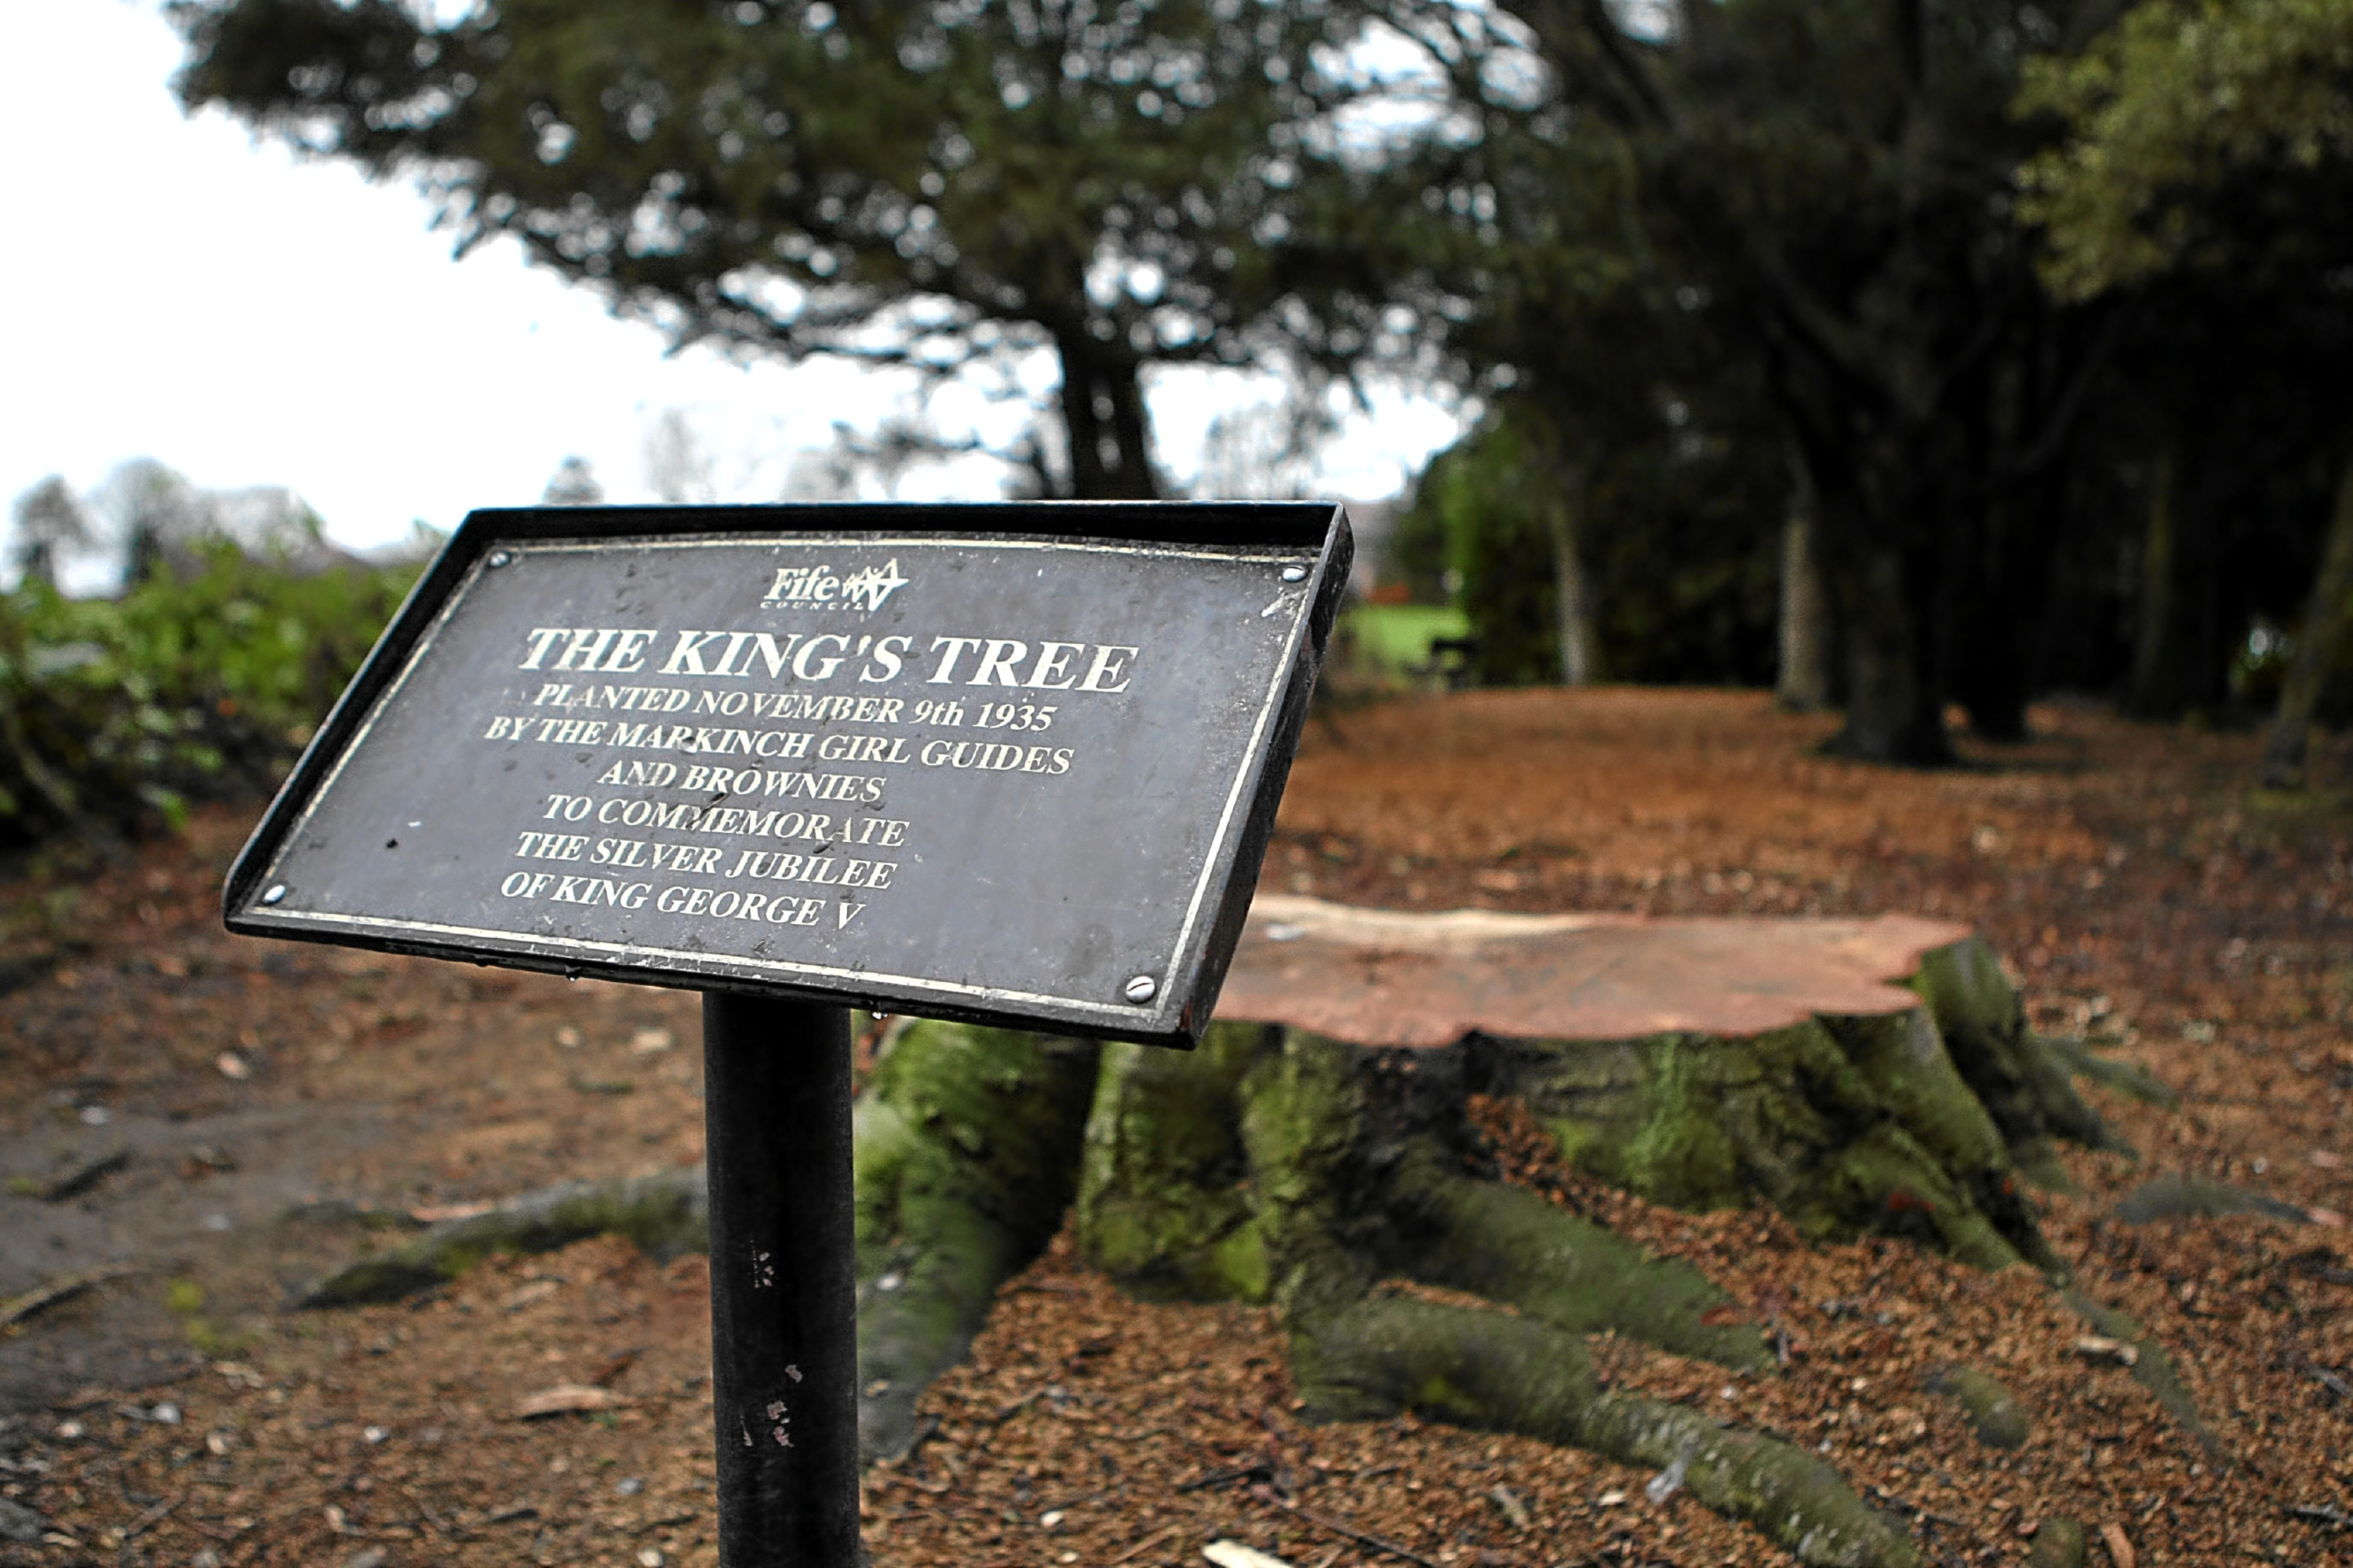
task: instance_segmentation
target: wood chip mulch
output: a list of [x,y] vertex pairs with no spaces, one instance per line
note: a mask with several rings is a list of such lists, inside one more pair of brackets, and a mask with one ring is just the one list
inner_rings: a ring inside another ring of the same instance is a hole
[[[1507,1177],[1705,1268],[1789,1354],[1778,1376],[1748,1379],[1599,1335],[1589,1348],[1607,1379],[1810,1447],[1900,1520],[1936,1564],[2022,1562],[2046,1520],[2080,1520],[2094,1563],[2353,1563],[2353,1233],[2331,1220],[2352,1210],[2353,803],[2339,793],[2290,802],[2252,792],[2253,738],[2131,726],[2084,710],[2038,712],[2041,740],[1938,776],[1863,768],[1811,754],[1825,726],[1741,694],[1489,694],[1353,712],[1311,734],[1267,868],[1268,885],[1393,906],[1933,913],[1973,921],[2018,965],[2038,1027],[2079,1034],[2182,1091],[2178,1111],[2086,1090],[2142,1158],[2067,1152],[2076,1194],[2040,1198],[2045,1230],[2088,1294],[2132,1313],[2171,1353],[2211,1436],[2191,1435],[2029,1273],[1984,1276],[1889,1239],[1809,1248],[1771,1214],[1659,1211],[1565,1173],[1516,1106],[1483,1105],[1480,1121]],[[153,1370],[0,1416],[0,1563],[659,1563],[712,1562],[705,1266],[654,1263],[616,1240],[487,1266],[422,1302],[315,1315],[280,1309],[291,1275],[363,1245],[343,1232],[214,1280],[201,1254],[102,1283],[7,1331],[20,1338],[70,1332],[102,1306],[205,1279],[214,1305],[168,1320]],[[1131,1301],[1083,1267],[1064,1237],[1004,1293],[970,1360],[927,1393],[916,1451],[868,1476],[866,1540],[879,1565],[1192,1564],[1222,1538],[1303,1567],[1786,1563],[1762,1537],[1584,1453],[1412,1421],[1303,1425],[1271,1311]],[[160,1118],[364,1099],[388,1107],[385,1137],[323,1161],[322,1195],[398,1207],[476,1202],[560,1180],[691,1160],[700,1146],[691,999],[229,941],[206,903],[240,824],[216,813],[187,840],[83,878],[69,909],[37,879],[0,888],[12,955],[35,955],[0,993],[0,1122],[60,1129],[99,1083],[118,1107]],[[2317,1217],[2115,1222],[2107,1211],[2139,1182],[2169,1172],[2234,1182]],[[1953,1361],[2000,1377],[2034,1418],[2022,1448],[1990,1449],[1930,1382]],[[216,1066],[223,1050],[252,1055],[245,1080]],[[100,1212],[126,1177],[74,1201]],[[193,1162],[174,1181],[225,1181]]]

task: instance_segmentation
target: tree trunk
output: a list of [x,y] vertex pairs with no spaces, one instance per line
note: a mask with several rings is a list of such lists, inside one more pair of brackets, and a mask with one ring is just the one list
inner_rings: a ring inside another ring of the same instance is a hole
[[2177,631],[2178,523],[2177,518],[2177,452],[2169,441],[2152,461],[2140,566],[2140,579],[2132,672],[2125,706],[2127,715],[2142,718],[2173,717],[2180,712],[2182,696]]
[[2328,670],[2340,642],[2348,618],[2348,599],[2353,597],[2353,457],[2348,457],[2341,470],[2320,567],[2302,629],[2295,644],[2264,750],[2261,777],[2264,788],[2299,790],[2306,786],[2309,736]]
[[1779,616],[1779,666],[1776,692],[1778,705],[1788,712],[1815,712],[1830,705],[1829,613],[1817,551],[1816,531],[1810,497],[1801,479],[1794,495],[1783,529]]
[[1939,659],[1949,670],[1949,696],[1964,708],[1971,735],[1979,739],[2005,743],[2023,742],[2031,736],[2028,715],[2035,653],[2050,577],[2048,536],[2055,536],[2055,519],[2039,497],[2012,493],[1985,505],[1950,542],[1939,574],[1951,579],[1941,607],[1947,619],[1939,629]]
[[1828,558],[1826,573],[1839,614],[1839,635],[1847,665],[1845,725],[1829,745],[1832,752],[1881,762],[1941,767],[1954,760],[1926,622],[1934,598],[1918,579],[1927,575],[1897,547],[1859,539]]
[[1592,685],[1600,679],[1597,633],[1588,577],[1579,555],[1576,512],[1577,492],[1573,476],[1562,475],[1558,492],[1546,502],[1546,519],[1554,556],[1562,684],[1573,687]]
[[1149,425],[1140,384],[1140,366],[1131,357],[1080,336],[1062,336],[1057,343],[1062,375],[1060,400],[1068,438],[1071,498],[1082,500],[1157,500],[1159,490],[1149,452]]

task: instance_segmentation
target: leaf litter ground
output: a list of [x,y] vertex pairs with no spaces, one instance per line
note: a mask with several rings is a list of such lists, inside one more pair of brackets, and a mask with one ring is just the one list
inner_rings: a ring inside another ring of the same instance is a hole
[[[2089,1089],[2142,1158],[2069,1153],[2077,1194],[2043,1200],[2043,1225],[2087,1292],[2131,1313],[2171,1351],[2209,1430],[2185,1431],[2031,1275],[1985,1276],[1887,1239],[1809,1249],[1772,1214],[1656,1210],[1562,1171],[1521,1107],[1483,1104],[1481,1120],[1506,1177],[1704,1267],[1788,1350],[1782,1373],[1755,1380],[1605,1338],[1592,1346],[1603,1377],[1812,1447],[1913,1531],[1933,1563],[2021,1562],[2063,1517],[2086,1526],[2094,1563],[2353,1561],[2353,1139],[2341,1120],[2353,1081],[2353,808],[2341,794],[2293,801],[2250,793],[2252,739],[2130,726],[2085,710],[2039,712],[2037,741],[1926,775],[1821,758],[1826,721],[1781,715],[1746,694],[1476,694],[1361,708],[1310,731],[1265,870],[1266,886],[1383,906],[1931,914],[1972,921],[2017,965],[2038,1025],[2154,1072],[2184,1096],[2174,1111]],[[670,1168],[699,1157],[701,1123],[692,997],[226,938],[214,902],[244,821],[228,814],[83,876],[22,877],[6,888],[0,989],[0,1297],[94,1281],[0,1334],[0,1563],[700,1563],[712,1560],[705,1265],[657,1262],[612,1239],[490,1265],[422,1301],[329,1314],[286,1311],[288,1293],[403,1224],[559,1181]],[[927,1393],[918,1447],[868,1477],[867,1542],[879,1564],[1179,1564],[1225,1538],[1299,1566],[1785,1562],[1775,1548],[1638,1473],[1567,1449],[1412,1421],[1309,1426],[1298,1420],[1274,1315],[1244,1307],[1138,1304],[1085,1269],[1065,1237],[1007,1289],[967,1362]],[[2163,1174],[2223,1181],[2267,1195],[2279,1216],[2115,1220],[2121,1195]],[[1987,1447],[1936,1382],[1959,1361],[1992,1372],[2033,1417],[2022,1447]]]

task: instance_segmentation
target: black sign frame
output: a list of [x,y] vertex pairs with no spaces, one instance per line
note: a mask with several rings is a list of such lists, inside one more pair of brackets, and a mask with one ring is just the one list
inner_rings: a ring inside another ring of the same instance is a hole
[[[1330,503],[1013,503],[937,505],[876,503],[496,509],[472,513],[426,571],[309,746],[237,861],[224,891],[224,919],[231,931],[676,989],[710,990],[1189,1048],[1207,1025],[1237,942],[1348,576],[1354,545],[1344,508]],[[1105,542],[1141,546],[1240,547],[1304,558],[1295,634],[1242,766],[1235,804],[1206,855],[1203,907],[1149,1001],[1119,1007],[1040,998],[977,1003],[920,984],[793,983],[715,954],[709,962],[639,962],[543,945],[520,933],[493,948],[406,931],[318,924],[271,910],[269,875],[290,840],[459,588],[494,552],[684,535],[756,539],[854,534],[935,536],[944,543]]]

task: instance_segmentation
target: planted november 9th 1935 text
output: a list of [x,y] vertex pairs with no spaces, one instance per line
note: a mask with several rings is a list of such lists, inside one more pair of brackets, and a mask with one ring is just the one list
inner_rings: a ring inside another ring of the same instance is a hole
[[245,924],[343,939],[373,936],[513,959],[867,990],[984,1011],[1049,1012],[1114,1026],[1160,1000],[1205,917],[1213,870],[1230,849],[1308,630],[1313,554],[1264,546],[1134,546],[1098,540],[954,539],[920,535],[543,541],[488,551],[458,586],[256,881]]

